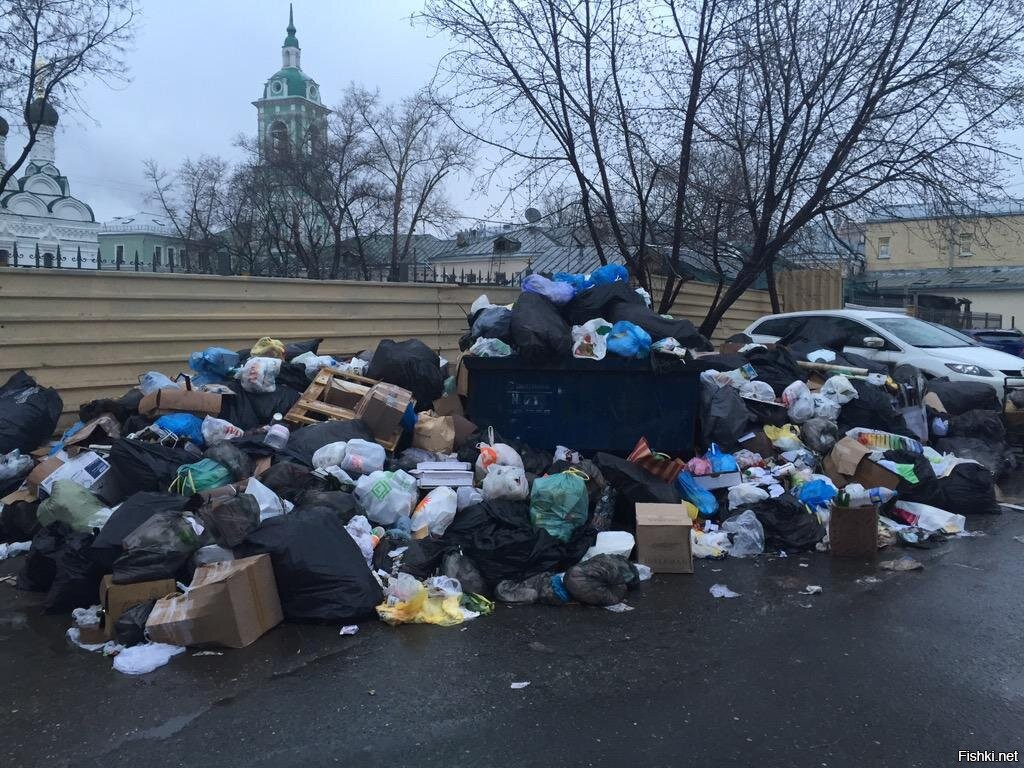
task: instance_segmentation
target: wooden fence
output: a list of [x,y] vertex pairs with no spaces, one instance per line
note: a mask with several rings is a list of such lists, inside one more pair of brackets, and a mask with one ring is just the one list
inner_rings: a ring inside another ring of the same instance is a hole
[[[512,288],[413,283],[342,282],[224,276],[0,268],[0,382],[22,367],[44,384],[58,388],[65,401],[65,424],[81,404],[97,397],[118,395],[137,382],[138,374],[153,369],[172,375],[187,370],[189,353],[212,345],[242,350],[264,335],[288,341],[323,336],[322,352],[351,352],[374,346],[380,338],[418,338],[450,360],[458,359],[458,339],[466,330],[466,313],[481,291],[496,303],[511,303],[520,291]],[[716,333],[716,341],[740,330],[770,310],[765,292],[752,290],[734,306]],[[686,285],[672,312],[699,323],[714,293],[714,286],[692,283]]]
[[816,270],[796,270],[777,273],[777,285],[782,312],[789,312],[825,309],[840,309],[843,305],[843,285],[842,272],[838,269],[820,269]]

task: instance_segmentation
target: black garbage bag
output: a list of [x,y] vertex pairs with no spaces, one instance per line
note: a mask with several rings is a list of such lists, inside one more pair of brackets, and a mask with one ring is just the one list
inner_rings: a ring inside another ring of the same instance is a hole
[[369,569],[358,546],[347,532],[337,515],[332,512],[296,510],[290,514],[273,517],[266,521],[235,550],[236,558],[266,553],[270,555],[285,620],[303,622],[347,622],[374,616],[376,606],[383,601],[382,591]]
[[341,521],[346,524],[356,515],[363,514],[363,510],[353,494],[342,491],[305,490],[298,495],[295,503],[296,511],[313,510],[321,510],[330,512],[338,516]]
[[[930,461],[924,456],[908,450],[896,449],[883,452],[883,458],[898,464],[912,465],[919,483],[935,481],[935,474]],[[912,484],[903,478],[898,489],[900,497],[903,497],[903,489]]]
[[823,455],[829,453],[839,438],[838,425],[824,418],[816,417],[805,422],[801,427],[801,441],[811,450]]
[[1006,434],[1005,427],[1000,413],[996,411],[976,409],[972,409],[949,417],[948,438],[973,438],[986,441],[994,446],[1005,443]]
[[108,569],[112,568],[114,563],[123,553],[122,541],[157,512],[179,512],[184,509],[188,501],[187,497],[175,493],[142,491],[135,493],[118,506],[97,535],[92,545],[91,556],[96,563]]
[[745,505],[744,509],[752,509],[764,529],[766,550],[805,551],[813,550],[825,535],[825,531],[814,514],[809,513],[795,497],[787,493],[778,497],[749,505]]
[[529,503],[524,501],[493,500],[469,507],[457,513],[441,540],[444,545],[460,548],[462,553],[473,561],[488,584],[495,584],[504,580],[519,581],[538,573],[560,571],[578,561],[594,541],[596,534],[581,527],[575,531],[569,541],[563,542],[553,537],[545,530],[533,527],[530,521]]
[[[419,579],[425,579],[436,574],[442,566],[444,557],[447,553],[458,550],[458,546],[438,539],[424,539],[402,540],[390,537],[385,537],[396,547],[407,547],[401,558],[400,572],[409,573]],[[392,560],[385,555],[380,544],[375,549],[374,564],[389,573],[392,569]]]
[[0,508],[0,542],[7,543],[14,542],[31,541],[41,528],[37,519],[37,511],[40,501],[15,501]]
[[639,575],[637,569],[626,558],[619,555],[601,554],[571,567],[565,573],[563,581],[566,589],[575,600],[588,605],[603,606],[614,605],[621,602],[629,589],[635,588],[639,583]]
[[892,399],[884,389],[859,379],[850,379],[851,383],[858,393],[858,397],[841,406],[838,422],[839,431],[844,434],[850,430],[859,427],[880,430],[916,438],[915,434],[907,427],[903,418],[894,408]]
[[311,468],[313,454],[320,448],[330,443],[342,441],[347,442],[356,438],[374,442],[373,433],[364,422],[358,419],[349,421],[327,421],[322,423],[304,426],[292,432],[286,448],[278,453],[278,457],[294,460]]
[[72,533],[71,527],[61,522],[55,522],[41,529],[33,536],[31,547],[17,578],[16,588],[20,590],[38,592],[48,591],[52,585],[56,574],[57,560],[66,540]]
[[623,528],[631,530],[635,528],[635,504],[648,502],[655,503],[680,504],[682,500],[679,490],[674,484],[665,483],[639,466],[615,455],[604,453],[597,453],[592,460],[601,471],[608,485],[616,490],[614,523]]
[[572,325],[582,325],[590,320],[600,318],[611,321],[611,313],[622,305],[633,305],[646,308],[644,301],[626,282],[620,281],[596,286],[576,295],[563,309],[566,320]]
[[157,547],[139,547],[124,552],[112,565],[112,579],[114,584],[127,584],[164,579],[177,579],[189,562],[192,555],[191,551],[170,550]]
[[520,456],[523,461],[524,471],[528,474],[538,476],[548,473],[554,459],[552,452],[534,448],[519,440],[510,440],[507,444],[511,446]]
[[217,545],[231,550],[239,544],[260,525],[260,507],[255,497],[244,493],[224,501],[207,503],[198,510],[198,515]]
[[402,451],[394,465],[394,469],[400,469],[404,471],[409,472],[416,469],[417,465],[422,462],[441,461],[447,459],[447,455],[436,453],[419,448],[411,447]]
[[569,602],[566,595],[556,592],[553,581],[554,573],[540,573],[522,580],[503,580],[494,587],[494,597],[497,601],[512,605],[522,605],[541,604],[561,606]]
[[304,364],[299,364],[284,362],[276,378],[276,387],[282,386],[298,392],[304,392],[309,385],[311,379],[306,374],[306,370]]
[[945,500],[941,508],[951,512],[965,515],[980,514],[1000,514],[1002,510],[997,500],[995,490],[995,479],[992,473],[982,465],[971,463],[963,463],[955,466],[947,476],[939,480]]
[[63,401],[55,389],[39,386],[33,377],[22,370],[13,374],[0,389],[0,456],[16,449],[26,452],[34,450],[44,443],[55,432],[63,407]]
[[285,342],[285,353],[284,360],[289,361],[307,352],[318,354],[319,348],[324,339],[322,338],[315,338],[303,341],[289,342]]
[[156,602],[155,598],[135,605],[126,609],[117,620],[114,627],[116,643],[128,647],[141,644],[146,642],[145,633],[146,623]]
[[259,481],[280,497],[295,504],[302,493],[308,490],[328,490],[328,484],[326,480],[314,476],[308,466],[290,462],[282,462],[271,466],[260,476]]
[[770,385],[777,396],[781,396],[786,387],[795,381],[807,381],[808,377],[807,372],[799,366],[793,355],[784,346],[777,346],[771,349],[765,348],[757,348],[745,354],[746,359],[756,371],[758,380],[766,382]]
[[216,461],[228,469],[231,474],[233,481],[239,481],[251,477],[253,470],[253,463],[249,456],[236,445],[230,441],[220,441],[207,448],[202,457]]
[[493,338],[508,342],[511,338],[511,328],[512,312],[506,307],[499,307],[495,306],[482,309],[471,320],[471,336],[473,340],[480,338]]
[[97,399],[81,405],[79,409],[79,420],[86,423],[104,414],[111,414],[122,426],[127,419],[138,411],[138,406],[145,395],[136,386],[117,399],[105,398]]
[[654,341],[666,338],[674,338],[684,347],[701,351],[709,351],[715,348],[708,340],[702,336],[692,322],[684,318],[670,319],[663,317],[644,304],[617,302],[610,308],[610,316],[604,318],[612,322],[627,321],[640,327],[648,333]]
[[426,410],[432,408],[432,402],[443,395],[444,374],[440,367],[440,357],[419,339],[412,339],[399,342],[387,338],[379,343],[366,372],[367,377],[396,385],[410,391],[417,403],[417,410]]
[[535,293],[524,292],[517,299],[512,310],[511,330],[512,342],[521,356],[527,364],[542,364],[546,362],[565,360],[571,354],[572,342],[570,327],[562,317],[556,306],[545,297]]
[[456,579],[461,583],[463,593],[472,593],[490,597],[491,592],[482,574],[472,559],[457,551],[446,554],[443,559],[441,571],[443,575]]
[[100,582],[107,570],[95,564],[89,554],[95,534],[91,532],[73,532],[66,537],[57,556],[55,574],[44,603],[46,613],[67,613],[78,607],[88,607],[98,603]]
[[702,356],[694,359],[691,364],[695,371],[702,372],[706,370],[723,371],[727,371],[742,367],[748,363],[745,355],[738,353],[716,353]]
[[756,425],[748,410],[744,400],[732,386],[714,388],[713,384],[703,384],[701,392],[701,407],[700,420],[703,443],[706,448],[715,442],[724,452],[731,452],[739,449],[739,438],[749,433]]
[[973,410],[980,410],[1001,411],[1001,406],[996,391],[993,386],[982,382],[952,381],[945,377],[929,380],[927,390],[937,395],[950,416],[960,415]]
[[243,430],[251,430],[271,423],[275,414],[286,414],[298,400],[305,389],[306,383],[297,389],[280,382],[276,383],[275,392],[263,393],[246,392],[236,380],[225,383],[235,394],[223,396],[219,417],[228,421]]
[[115,473],[121,491],[126,494],[133,494],[140,491],[167,491],[176,476],[179,467],[195,461],[195,457],[184,449],[172,448],[154,443],[147,443],[127,438],[121,438],[113,444],[109,459],[112,469]]
[[984,440],[972,437],[963,437],[951,438],[947,437],[936,440],[934,445],[935,449],[943,453],[951,453],[959,458],[977,461],[992,473],[995,478],[1001,478],[1008,470],[1007,456],[1007,449],[1005,443],[991,443]]

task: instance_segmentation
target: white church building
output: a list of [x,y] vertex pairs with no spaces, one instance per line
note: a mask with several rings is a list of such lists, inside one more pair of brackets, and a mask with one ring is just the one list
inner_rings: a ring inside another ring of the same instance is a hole
[[[38,124],[37,138],[19,179],[12,178],[0,192],[0,266],[50,267],[96,269],[99,227],[92,210],[87,204],[72,196],[69,182],[55,164],[55,132],[59,117],[55,109],[41,98],[37,98],[25,112],[26,124]],[[6,167],[5,147],[9,129],[8,123],[0,116],[0,176]]]

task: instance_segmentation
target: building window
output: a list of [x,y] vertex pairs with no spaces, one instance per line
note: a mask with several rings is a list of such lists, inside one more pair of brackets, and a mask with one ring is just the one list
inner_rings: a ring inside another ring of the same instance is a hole
[[172,246],[167,247],[168,264],[168,268],[173,269],[174,267],[174,263],[176,252],[175,248]]
[[116,265],[124,265],[124,244],[119,244],[115,246],[115,259]]
[[880,237],[878,243],[878,259],[889,259],[891,255],[890,241],[890,237]]
[[43,268],[52,268],[54,261],[54,257],[53,253],[49,252],[45,252],[43,255]]
[[969,257],[973,256],[972,243],[972,234],[968,233],[961,233],[959,236],[959,255],[962,257]]
[[154,246],[153,257],[153,264],[154,268],[160,267],[162,263],[162,246]]
[[10,259],[10,255],[8,251],[4,249],[0,249],[0,266],[9,266]]

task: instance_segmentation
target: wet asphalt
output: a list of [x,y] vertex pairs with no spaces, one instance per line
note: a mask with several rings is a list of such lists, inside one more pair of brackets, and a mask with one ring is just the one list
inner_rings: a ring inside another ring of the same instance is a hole
[[[196,657],[191,650],[150,675],[132,678],[111,670],[111,660],[65,645],[66,618],[40,615],[37,598],[0,583],[0,743],[7,766],[377,766],[820,766],[941,766],[958,764],[958,750],[1024,750],[1024,665],[1021,653],[1024,619],[1024,513],[1008,512],[998,517],[968,519],[984,536],[951,540],[935,550],[909,552],[925,564],[920,571],[892,573],[874,563],[813,554],[771,555],[749,560],[697,561],[695,575],[657,576],[627,599],[635,610],[623,613],[584,607],[499,607],[493,615],[451,628],[363,623],[357,636],[342,637],[335,626],[280,625],[249,648]],[[708,590],[718,582],[742,594],[734,599],[713,599]],[[18,560],[0,562],[0,574],[17,570]],[[818,596],[799,593],[811,583],[824,588]],[[905,553],[899,549],[880,553],[880,561]]]

